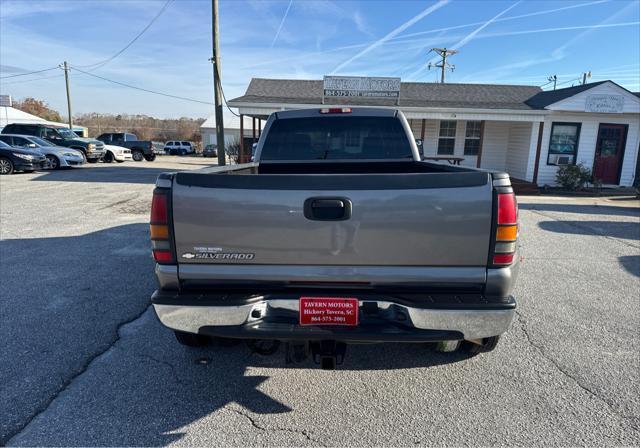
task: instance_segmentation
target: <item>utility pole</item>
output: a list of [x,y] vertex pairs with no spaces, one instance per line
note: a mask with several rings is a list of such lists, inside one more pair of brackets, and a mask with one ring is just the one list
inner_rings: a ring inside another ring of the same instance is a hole
[[[213,56],[211,60],[213,67],[214,89],[215,114],[218,163],[219,167],[226,165],[225,154],[224,125],[223,121],[222,92],[220,76],[221,72],[220,65],[218,32],[218,0],[212,0],[212,36]],[[241,148],[242,146],[242,135],[241,138]]]
[[556,90],[557,79],[557,75],[552,75],[548,77],[548,81],[551,82],[553,82],[553,90]]
[[590,78],[592,76],[591,71],[587,71],[589,72],[583,72],[582,81],[582,85],[585,85],[587,81],[587,78]]
[[71,105],[70,84],[69,83],[69,74],[68,76],[69,69],[67,61],[64,61],[63,67],[65,76],[66,88],[67,99],[68,107],[68,117],[69,129],[72,130],[73,128],[72,112]]
[[440,56],[442,60],[440,64],[433,64],[429,61],[428,68],[429,70],[433,67],[441,69],[441,83],[445,83],[445,71],[448,67],[453,72],[455,68],[455,65],[452,65],[446,62],[447,57],[458,53],[458,50],[448,50],[445,48],[432,48],[431,51],[435,52]]

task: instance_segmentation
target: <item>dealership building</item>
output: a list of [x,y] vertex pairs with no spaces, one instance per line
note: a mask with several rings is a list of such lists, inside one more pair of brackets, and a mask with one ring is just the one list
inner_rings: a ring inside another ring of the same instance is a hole
[[[290,109],[356,106],[398,108],[406,116],[424,157],[449,160],[463,165],[508,172],[518,183],[534,186],[555,185],[556,171],[560,165],[581,164],[592,170],[604,186],[632,186],[637,172],[640,137],[640,97],[610,80],[543,92],[538,86],[470,84],[447,84],[403,82],[395,78],[326,77],[322,80],[252,79],[244,95],[229,101],[229,106],[236,108],[241,116],[251,118],[251,135],[259,136],[265,120],[271,113]],[[371,91],[358,86],[371,86],[370,80],[397,80],[396,88],[389,82]],[[336,89],[335,78],[342,78],[342,89]],[[247,120],[240,119],[244,129]],[[243,128],[239,135],[247,135]]]

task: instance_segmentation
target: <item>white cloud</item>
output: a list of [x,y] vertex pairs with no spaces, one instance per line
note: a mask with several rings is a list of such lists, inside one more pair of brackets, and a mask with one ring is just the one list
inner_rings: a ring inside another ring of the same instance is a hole
[[353,62],[386,42],[410,27],[435,11],[446,5],[451,0],[441,0],[425,9],[381,38],[372,43],[355,55],[341,63],[332,70],[330,74],[334,74]]

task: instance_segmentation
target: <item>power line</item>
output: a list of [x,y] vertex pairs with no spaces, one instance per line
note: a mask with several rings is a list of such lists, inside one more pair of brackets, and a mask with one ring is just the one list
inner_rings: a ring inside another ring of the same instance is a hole
[[164,12],[173,0],[167,0],[160,10],[142,30],[138,35],[137,35],[126,45],[120,50],[112,56],[105,60],[100,62],[88,65],[82,65],[78,67],[88,68],[91,67],[91,70],[96,70],[102,67],[117,57],[125,51],[139,39],[153,24]]
[[209,105],[213,105],[214,103],[205,101],[198,100],[191,98],[174,95],[147,89],[131,85],[118,81],[106,78],[80,69],[72,65],[71,68],[77,71],[86,75],[119,85],[137,90],[143,91],[145,92],[163,96],[197,103]]
[[[240,115],[233,111],[228,104],[224,90],[222,86],[222,83],[220,81],[220,89],[225,105],[229,111],[230,112],[234,115],[238,117],[240,117]],[[217,75],[218,79],[221,79],[220,72],[219,72],[217,64],[215,64],[215,61],[211,60],[212,63],[214,67],[214,69]],[[214,78],[214,82],[215,84],[215,80]]]
[[0,77],[0,79],[5,79],[23,76],[34,74],[41,73],[57,69],[60,67],[58,66],[57,66],[49,68],[35,71],[34,71],[12,75]]
[[8,82],[4,82],[3,81],[2,86],[17,84],[25,83],[43,80],[62,77],[64,75],[61,73],[58,74],[50,76],[41,77],[25,80],[14,81]]

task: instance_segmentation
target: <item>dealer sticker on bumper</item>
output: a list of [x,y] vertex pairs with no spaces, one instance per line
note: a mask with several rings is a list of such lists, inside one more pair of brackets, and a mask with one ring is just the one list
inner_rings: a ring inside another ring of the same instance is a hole
[[358,326],[358,308],[359,302],[357,298],[316,297],[301,297],[299,300],[299,315],[300,325],[335,325]]

